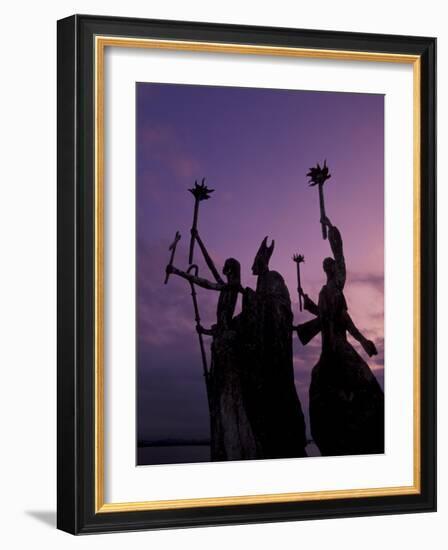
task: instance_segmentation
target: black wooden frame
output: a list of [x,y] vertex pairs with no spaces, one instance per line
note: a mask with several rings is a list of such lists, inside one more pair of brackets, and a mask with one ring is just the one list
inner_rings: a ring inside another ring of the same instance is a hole
[[[432,38],[257,27],[77,15],[58,21],[58,474],[58,504],[57,523],[59,528],[73,534],[113,531],[279,521],[431,511],[436,509],[436,179],[435,171],[436,159],[436,40]],[[421,450],[421,494],[316,501],[241,505],[182,509],[103,513],[95,514],[94,507],[94,199],[94,68],[93,42],[96,35],[199,41],[419,55],[421,59]]]

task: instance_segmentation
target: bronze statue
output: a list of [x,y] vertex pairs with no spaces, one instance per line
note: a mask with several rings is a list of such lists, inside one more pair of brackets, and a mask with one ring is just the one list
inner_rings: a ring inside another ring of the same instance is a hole
[[244,392],[248,415],[261,448],[261,458],[300,457],[306,456],[305,448],[306,442],[304,417],[299,399],[295,388],[292,349],[292,335],[291,331],[292,315],[290,296],[283,278],[278,272],[269,269],[269,264],[275,245],[274,240],[268,247],[266,237],[262,242],[256,255],[252,268],[253,274],[257,276],[256,291],[245,289],[241,319],[244,342],[243,354],[244,358]]
[[[224,264],[223,271],[226,281],[222,278],[197,231],[195,222],[191,232],[193,242],[197,243],[214,280],[209,280],[198,276],[197,267],[193,264],[185,271],[178,269],[171,264],[167,265],[167,273],[177,275],[187,280],[191,287],[195,311],[196,326],[199,336],[203,362],[206,363],[204,346],[202,336],[207,335],[212,336],[210,369],[205,368],[207,393],[209,405],[211,436],[211,461],[250,459],[260,458],[259,446],[247,416],[243,395],[241,376],[241,371],[244,367],[241,361],[241,350],[244,345],[244,338],[239,329],[238,319],[233,317],[239,293],[243,292],[240,277],[240,264],[235,258],[228,258]],[[217,307],[217,322],[209,330],[201,326],[196,298],[195,285],[202,288],[219,292]]]
[[[346,270],[341,234],[325,215],[323,184],[331,177],[325,162],[323,168],[318,165],[309,172],[313,185],[319,185],[322,235],[328,238],[333,255],[322,262],[327,281],[320,291],[318,303],[314,303],[303,291],[300,278],[300,265],[304,260],[303,254],[293,256],[297,268],[299,303],[316,318],[294,328],[290,296],[282,275],[269,267],[276,242],[268,243],[268,236],[263,239],[253,262],[252,273],[257,277],[256,290],[241,287],[241,265],[235,258],[228,258],[220,275],[198,232],[199,203],[209,199],[213,190],[206,187],[204,179],[190,190],[195,199],[189,251],[189,266],[185,271],[173,266],[176,247],[181,235],[177,233],[170,248],[171,254],[165,281],[173,274],[187,280],[190,285],[204,371],[209,406],[211,434],[211,460],[305,457],[307,444],[304,417],[295,386],[291,326],[296,330],[304,346],[321,331],[322,349],[319,361],[313,369],[310,390],[310,420],[312,437],[323,455],[340,455],[384,452],[384,395],[372,372],[347,339],[347,332],[360,343],[370,357],[377,353],[375,345],[360,332],[351,319],[343,292],[346,280]],[[195,286],[218,292],[216,323],[205,329],[201,323]],[[199,277],[198,266],[192,263],[196,243],[200,249],[213,279]],[[204,336],[212,336],[210,370],[207,364]],[[234,315],[239,294],[243,295],[240,315]]]
[[331,178],[328,167],[325,160],[322,168],[318,162],[315,167],[311,167],[306,176],[310,178],[309,187],[317,186],[319,193],[319,202],[322,233],[323,240],[327,239],[327,226],[322,221],[326,218],[325,209],[325,205],[323,189],[325,182]]
[[[282,276],[278,273],[269,269],[269,261],[274,249],[274,241],[267,247],[267,237],[263,240],[254,261],[252,271],[257,277],[256,291],[241,286],[239,262],[232,258],[226,260],[223,271],[227,281],[223,280],[194,226],[192,233],[215,280],[205,279],[191,272],[192,265],[187,271],[182,271],[171,264],[167,265],[167,273],[177,275],[187,280],[194,290],[194,285],[219,292],[217,311],[217,323],[207,330],[197,323],[198,333],[213,336],[211,347],[211,366],[206,378],[210,409],[211,431],[211,458],[215,460],[299,457],[306,456],[305,447],[306,443],[304,418],[300,402],[295,389],[292,356],[292,336],[291,332],[292,314],[289,293]],[[239,292],[243,294],[243,305],[241,314],[235,317],[234,313]]]
[[183,271],[175,267],[171,263],[167,267],[167,273],[173,274],[177,275],[202,288],[220,292],[217,307],[217,323],[210,329],[206,329],[199,324],[197,326],[197,330],[203,334],[214,335],[218,331],[230,329],[239,293],[243,291],[241,284],[241,269],[240,264],[235,258],[228,258],[225,262],[223,269],[223,274],[227,279],[226,283],[221,277],[196,229],[192,230],[194,240],[198,243],[207,265],[214,278],[214,282],[187,271]]
[[328,239],[334,256],[323,259],[323,269],[327,279],[320,292],[317,305],[299,288],[303,296],[305,309],[317,317],[316,319],[295,327],[301,342],[305,345],[320,331],[322,335],[322,350],[320,358],[312,373],[312,380],[309,392],[310,398],[310,419],[312,436],[323,455],[335,455],[384,453],[384,397],[383,392],[371,370],[347,339],[347,332],[358,341],[369,356],[377,354],[376,346],[362,334],[351,319],[343,292],[346,280],[346,270],[342,239],[339,231],[330,221],[327,216],[320,221],[328,230]]

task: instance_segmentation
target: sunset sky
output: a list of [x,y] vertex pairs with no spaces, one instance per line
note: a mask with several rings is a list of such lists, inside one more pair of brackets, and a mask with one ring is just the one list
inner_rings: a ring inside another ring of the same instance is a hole
[[[137,255],[138,439],[208,438],[208,409],[189,287],[185,281],[173,276],[166,287],[162,282],[169,257],[168,248],[177,229],[182,233],[175,260],[176,267],[186,269],[194,197],[188,192],[195,179],[207,178],[207,185],[215,190],[210,200],[200,204],[199,232],[220,271],[226,258],[232,256],[241,261],[243,285],[255,288],[256,280],[250,269],[261,240],[267,235],[276,241],[270,267],[282,274],[290,291],[296,323],[310,319],[309,313],[298,311],[296,268],[291,258],[294,253],[305,254],[305,262],[302,266],[302,287],[315,301],[325,280],[321,260],[330,254],[329,244],[321,236],[317,188],[308,187],[306,175],[310,167],[326,159],[332,176],[325,187],[326,213],[341,232],[348,272],[345,294],[351,315],[358,328],[376,343],[379,353],[372,361],[355,345],[383,385],[384,344],[383,340],[384,188],[384,101],[383,95],[137,83]],[[307,418],[308,393],[311,371],[320,354],[320,335],[304,348],[294,335],[294,362],[296,387]],[[198,290],[202,325],[207,327],[215,322],[217,292]],[[196,249],[195,257],[201,275],[210,278]]]

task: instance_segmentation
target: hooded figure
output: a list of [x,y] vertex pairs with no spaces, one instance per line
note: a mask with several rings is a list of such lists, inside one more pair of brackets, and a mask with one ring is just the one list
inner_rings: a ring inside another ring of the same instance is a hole
[[256,438],[261,450],[261,458],[281,458],[306,456],[305,448],[306,442],[304,417],[299,399],[295,388],[292,349],[292,333],[291,329],[293,317],[289,293],[282,276],[278,272],[269,270],[269,262],[274,250],[274,240],[268,247],[266,237],[262,242],[254,260],[252,271],[257,278],[256,292],[246,288],[243,298],[243,308],[241,318],[243,332],[245,336],[243,354],[244,358],[243,389],[247,412]]

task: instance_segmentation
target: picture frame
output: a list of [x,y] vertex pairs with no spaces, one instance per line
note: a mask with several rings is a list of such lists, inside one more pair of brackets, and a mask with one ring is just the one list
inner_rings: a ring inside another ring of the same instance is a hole
[[[436,236],[436,42],[434,38],[308,30],[75,15],[58,22],[58,408],[57,528],[73,534],[346,517],[436,511]],[[107,112],[104,106],[105,50],[112,47],[236,55],[245,54],[248,60],[262,56],[333,60],[344,62],[406,64],[413,67],[413,237],[413,310],[414,337],[413,376],[413,484],[402,486],[309,491],[201,498],[154,500],[150,494],[141,502],[107,502],[105,498],[105,440],[104,371],[105,246],[104,201],[108,190],[105,186],[104,151]]]

